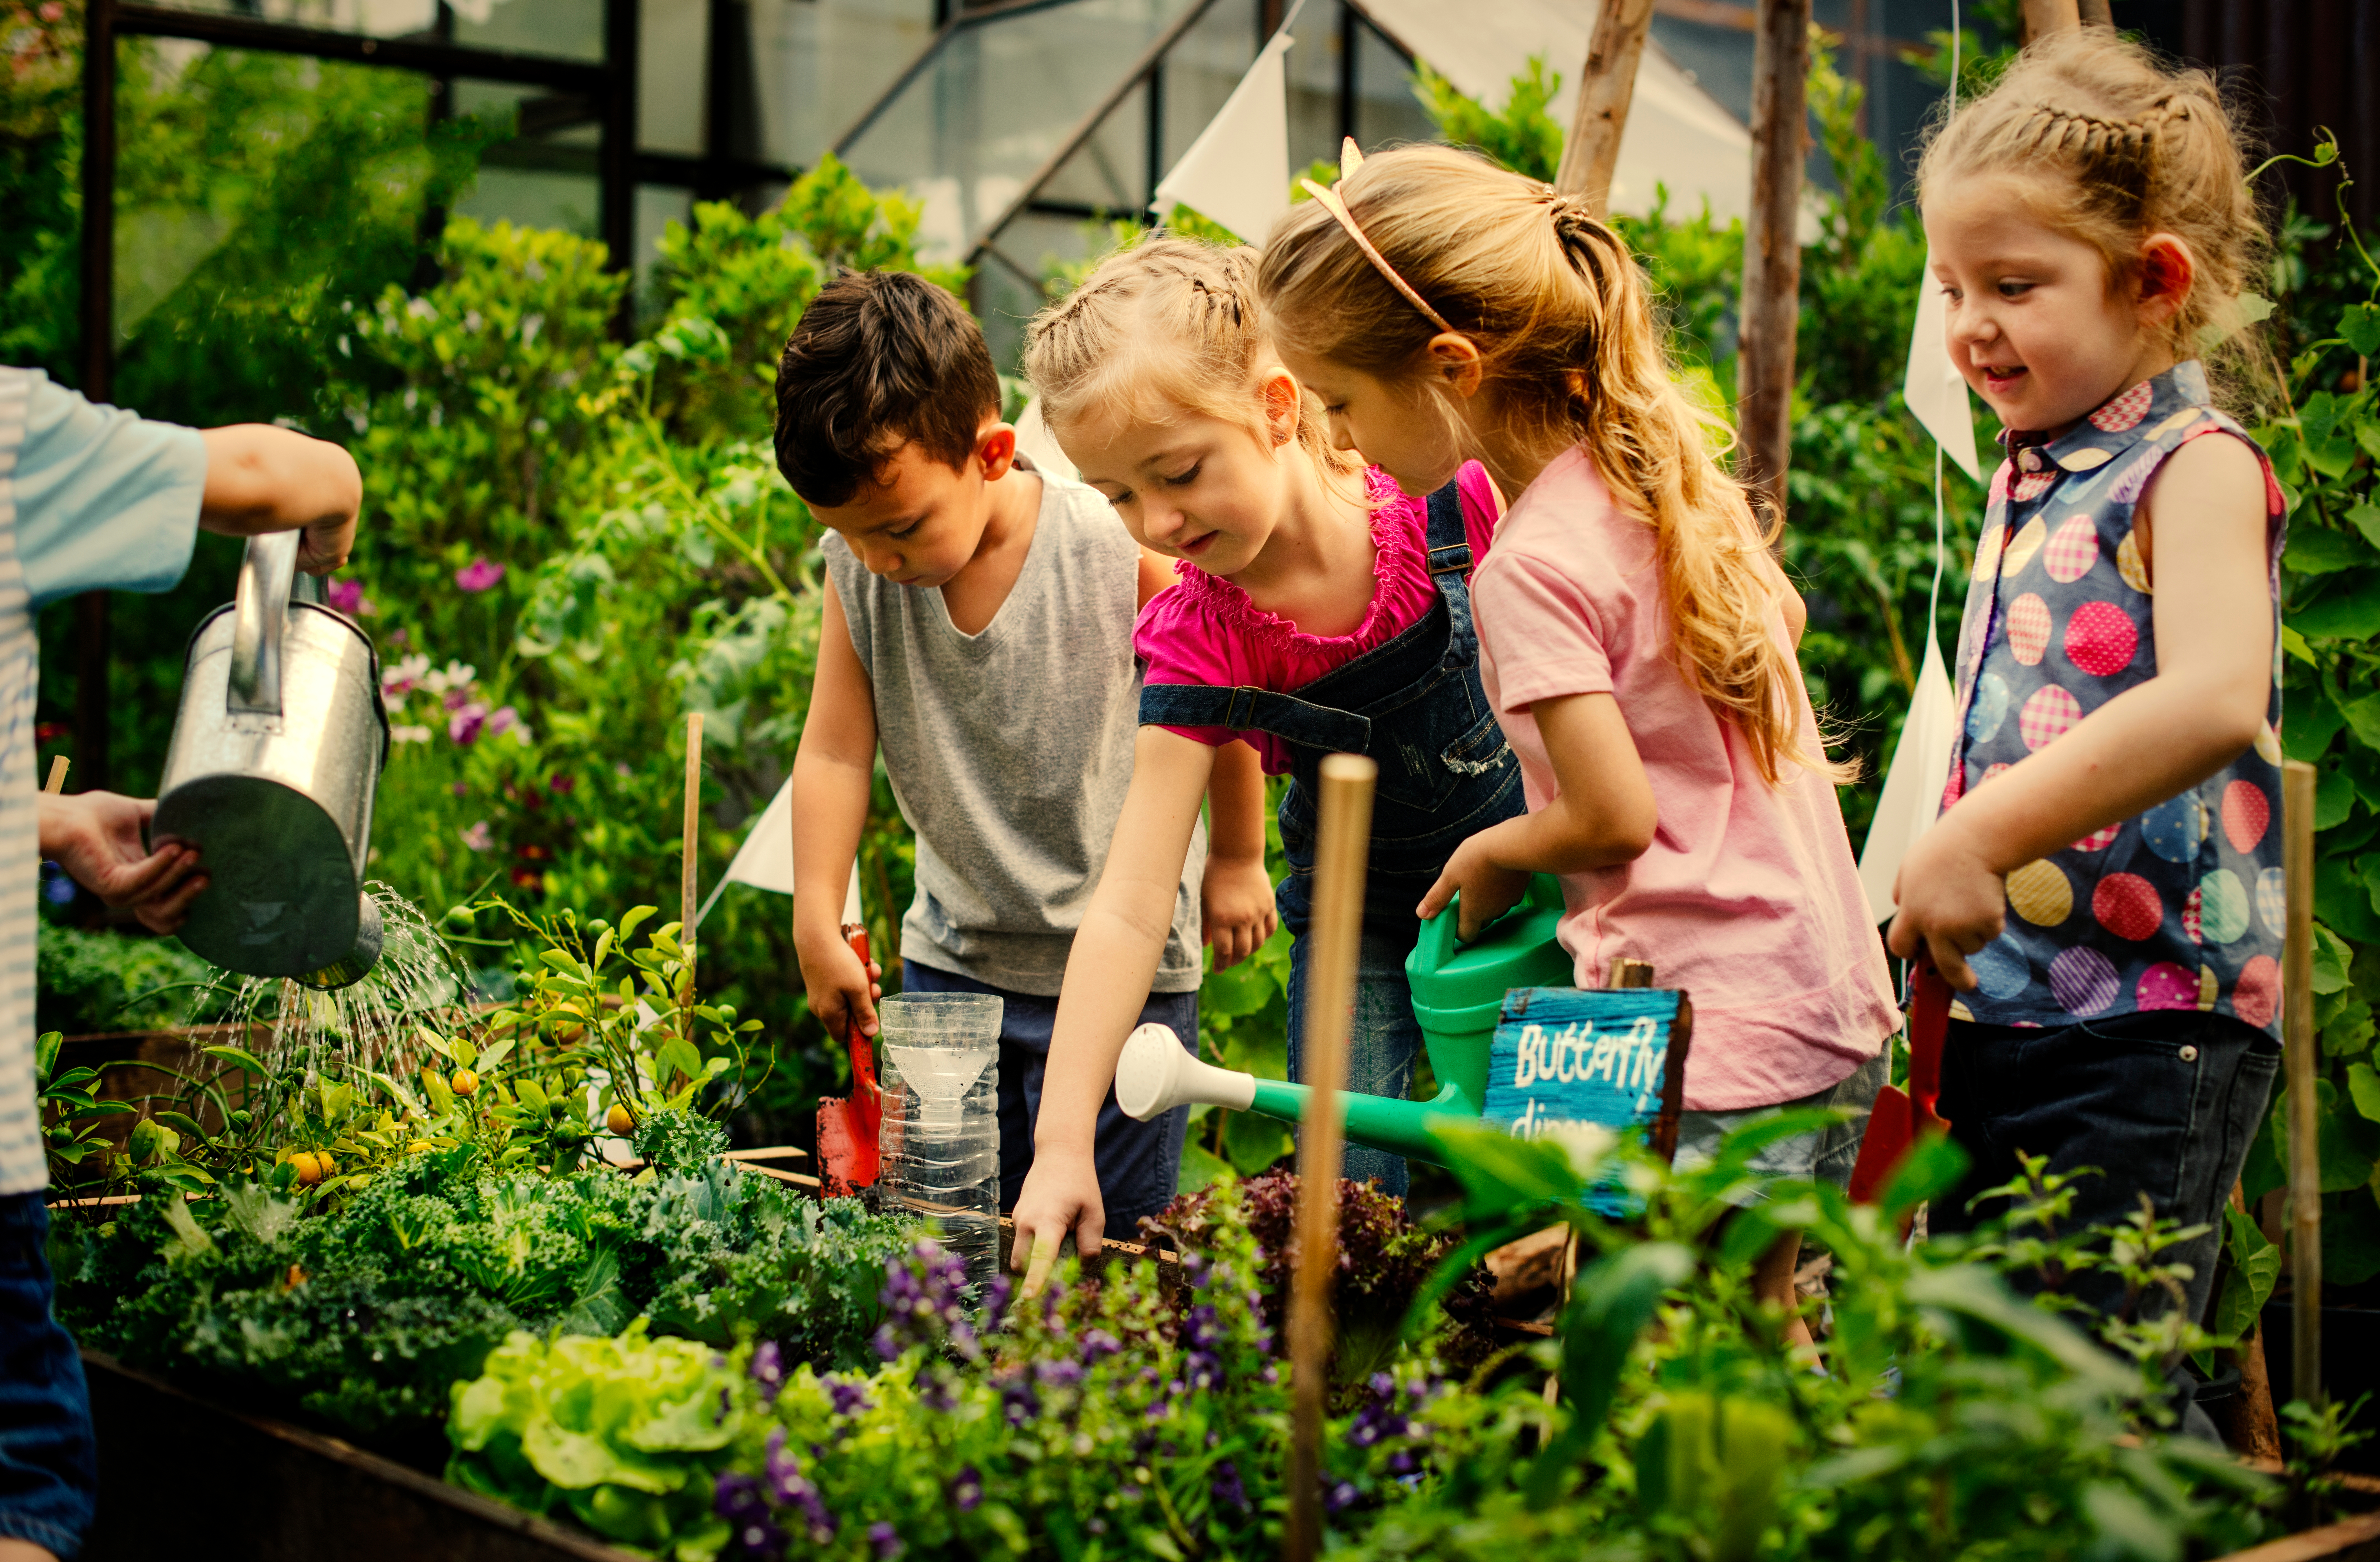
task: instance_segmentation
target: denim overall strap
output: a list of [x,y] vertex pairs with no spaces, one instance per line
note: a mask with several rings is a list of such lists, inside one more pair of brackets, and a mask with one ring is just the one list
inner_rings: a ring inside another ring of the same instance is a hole
[[1294,744],[1328,751],[1366,752],[1369,748],[1371,722],[1364,716],[1252,686],[1231,688],[1196,685],[1155,684],[1143,687],[1139,708],[1139,724],[1172,726],[1221,726],[1234,731],[1259,730],[1274,734]]

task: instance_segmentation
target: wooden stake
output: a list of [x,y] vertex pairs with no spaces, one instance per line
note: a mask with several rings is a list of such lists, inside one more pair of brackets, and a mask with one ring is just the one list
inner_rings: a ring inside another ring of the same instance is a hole
[[1757,0],[1752,115],[1754,165],[1742,299],[1739,366],[1740,476],[1778,519],[1784,517],[1797,333],[1800,262],[1798,221],[1804,154],[1811,0]]
[[2082,25],[2080,0],[2022,0],[2020,11],[2020,44],[2029,44],[2053,31]]
[[2313,843],[2316,777],[2313,765],[2290,760],[2283,767],[2284,870],[2287,883],[2287,920],[2283,963],[2283,1010],[2289,1131],[2289,1226],[2293,1285],[2293,1395],[2317,1408],[2321,1407],[2321,1322],[2322,1261],[2318,1124],[2315,1095],[2316,1047],[2312,984],[2313,871]]
[[60,754],[55,756],[43,789],[45,795],[60,795],[62,791],[69,763],[67,755]]
[[1319,1554],[1322,1531],[1320,1445],[1326,1418],[1332,1332],[1329,1293],[1337,1258],[1338,1187],[1343,1142],[1343,1094],[1377,763],[1366,757],[1336,753],[1322,760],[1311,961],[1307,974],[1304,1063],[1310,1097],[1300,1133],[1296,1258],[1289,1327],[1293,1368],[1293,1420],[1289,1480],[1290,1512],[1283,1556],[1291,1562],[1310,1562]]
[[1598,12],[1581,75],[1573,119],[1556,177],[1556,188],[1564,193],[1585,197],[1589,213],[1599,220],[1608,214],[1609,190],[1655,0],[1605,0]]
[[682,836],[682,902],[679,935],[685,970],[681,1003],[682,1032],[690,1043],[693,1039],[692,1007],[695,1000],[696,927],[698,879],[698,832],[699,807],[703,714],[698,711],[688,717]]

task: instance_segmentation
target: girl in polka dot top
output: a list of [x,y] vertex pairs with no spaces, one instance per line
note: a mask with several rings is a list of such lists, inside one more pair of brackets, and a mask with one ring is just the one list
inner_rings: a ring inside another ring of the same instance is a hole
[[[1939,1107],[1974,1162],[1966,1190],[1934,1207],[1933,1229],[1959,1228],[1995,1209],[1967,1200],[2018,1175],[2017,1154],[2046,1155],[2058,1172],[2091,1168],[2073,1218],[2088,1225],[2128,1217],[2145,1193],[2167,1219],[2216,1224],[2264,1110],[2275,1070],[2284,897],[2278,819],[2277,569],[2285,504],[2262,451],[2212,402],[2205,354],[2240,348],[2240,297],[2265,239],[2224,104],[2205,75],[2170,71],[2111,31],[2082,28],[2028,48],[1991,93],[1935,135],[1919,173],[1934,279],[1945,289],[1950,356],[2006,427],[1959,641],[1960,737],[1941,817],[1901,867],[1890,947],[1904,958],[1925,952],[1956,990]],[[2199,1316],[2216,1268],[2211,1233],[2178,1255],[2193,1267],[2189,1315]],[[2121,1303],[2120,1280],[2085,1275],[2068,1290],[2103,1307]]]

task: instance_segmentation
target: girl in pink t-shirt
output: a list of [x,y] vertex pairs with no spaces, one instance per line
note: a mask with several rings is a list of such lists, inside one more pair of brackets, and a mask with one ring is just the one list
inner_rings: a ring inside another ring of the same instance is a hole
[[[1323,399],[1341,444],[1397,454],[1399,482],[1427,487],[1474,451],[1514,502],[1475,580],[1486,688],[1524,767],[1530,812],[1466,840],[1419,907],[1433,915],[1461,890],[1460,932],[1467,937],[1517,900],[1533,871],[1560,874],[1568,909],[1560,933],[1581,986],[1598,985],[1615,956],[1650,960],[1661,984],[1689,991],[1695,1009],[1680,1156],[1702,1157],[1749,1112],[1801,1103],[1868,1108],[1884,1077],[1897,1011],[1792,649],[1805,616],[1739,485],[1715,463],[1711,424],[1675,384],[1635,258],[1575,201],[1458,150],[1414,146],[1375,156],[1277,228],[1264,253],[1259,284],[1287,366]],[[1848,1179],[1856,1130],[1799,1136],[1764,1150],[1760,1170]],[[1796,1239],[1766,1256],[1756,1277],[1763,1296],[1790,1307]]]
[[[1118,1001],[1134,970],[1153,970],[1216,750],[1236,739],[1253,745],[1269,774],[1291,775],[1279,815],[1290,874],[1276,892],[1281,918],[1293,934],[1290,1071],[1299,1073],[1314,833],[1314,771],[1331,751],[1368,752],[1379,762],[1348,1088],[1403,1098],[1420,1038],[1402,966],[1419,927],[1413,909],[1465,836],[1522,810],[1520,772],[1483,690],[1465,578],[1494,524],[1496,494],[1477,466],[1410,491],[1329,448],[1318,409],[1271,351],[1256,303],[1254,251],[1158,237],[1107,259],[1071,297],[1033,322],[1026,361],[1054,436],[1143,546],[1177,559],[1177,581],[1144,607],[1135,635],[1146,675],[1132,784],[1098,888],[1075,940],[1053,1031],[1032,1169],[1015,1207],[1019,1264],[1038,1232],[1097,1242],[1102,1207],[1089,1153],[1093,1126],[1137,1010]],[[1210,844],[1209,897],[1221,863],[1239,854],[1251,895],[1265,894],[1261,842],[1216,839]],[[1404,1190],[1402,1159],[1351,1146],[1347,1175]],[[1219,966],[1246,951],[1218,947]]]

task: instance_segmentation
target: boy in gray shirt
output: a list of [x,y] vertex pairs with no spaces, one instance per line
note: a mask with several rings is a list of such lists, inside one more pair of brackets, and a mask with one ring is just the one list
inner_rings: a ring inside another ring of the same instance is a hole
[[[876,1034],[876,976],[843,941],[839,921],[880,747],[899,807],[916,835],[916,894],[900,927],[905,989],[995,994],[1004,999],[1000,1073],[1002,1206],[1011,1205],[1029,1168],[1050,1029],[1074,934],[1094,890],[1130,783],[1140,684],[1131,637],[1139,606],[1172,581],[1170,566],[1137,548],[1100,494],[1021,462],[981,331],[950,294],[913,275],[849,274],[820,291],[790,336],[778,372],[776,446],[781,470],[824,525],[828,580],[814,692],[794,767],[796,950],[811,1008],[836,1037]],[[1273,930],[1273,892],[1263,867],[1262,780],[1252,750],[1231,744],[1212,783],[1213,846],[1196,839],[1182,873],[1164,953],[1142,1013],[1195,1045],[1202,931],[1222,966],[1248,954]],[[1173,1194],[1187,1112],[1143,1125],[1122,1115],[1111,1092],[1098,1120],[1096,1156],[1111,1237],[1128,1238]]]

